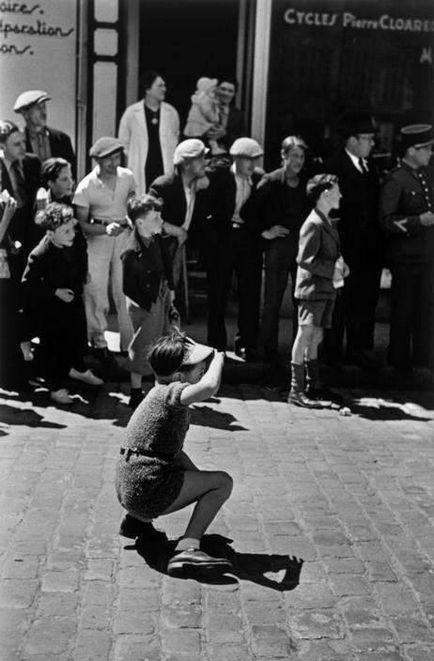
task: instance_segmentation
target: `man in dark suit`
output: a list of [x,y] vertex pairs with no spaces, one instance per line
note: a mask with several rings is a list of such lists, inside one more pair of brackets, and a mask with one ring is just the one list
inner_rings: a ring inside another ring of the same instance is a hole
[[0,279],[0,313],[2,321],[0,343],[0,380],[2,385],[15,388],[23,386],[25,382],[25,373],[23,359],[20,349],[20,340],[23,339],[21,318],[19,311],[21,304],[21,277],[24,270],[29,252],[39,240],[40,233],[33,221],[33,209],[36,192],[39,185],[41,164],[36,155],[26,154],[24,135],[13,122],[0,120],[0,191],[6,190],[16,200],[16,210],[0,243],[0,247],[6,256],[8,274]]
[[379,295],[381,274],[383,263],[383,235],[378,221],[379,179],[373,160],[369,158],[374,145],[375,127],[371,117],[367,112],[353,111],[342,117],[340,127],[344,145],[326,164],[326,171],[338,176],[342,198],[338,214],[340,218],[338,226],[343,257],[350,269],[350,274],[346,279],[340,299],[336,305],[332,328],[326,335],[325,345],[326,361],[333,366],[338,366],[342,358],[344,333],[346,332],[346,362],[368,369],[373,365],[372,359],[366,352],[372,349],[374,344],[375,312]]
[[237,276],[238,304],[238,328],[235,340],[235,353],[248,361],[255,361],[256,355],[259,320],[262,260],[262,244],[256,212],[257,186],[263,175],[263,171],[256,168],[259,159],[263,154],[263,148],[254,140],[246,137],[235,140],[230,150],[234,162],[230,169],[222,168],[210,174],[210,184],[208,192],[209,215],[198,229],[198,242],[207,272],[208,290],[208,344],[224,351],[227,344],[225,317],[227,302],[233,274]]
[[12,278],[19,282],[29,252],[36,244],[40,237],[40,232],[33,221],[35,196],[40,183],[41,164],[39,159],[36,155],[26,153],[25,139],[24,135],[14,123],[6,120],[0,122],[0,146],[2,150],[0,161],[1,190],[6,189],[17,202],[17,208],[8,229],[7,241],[10,254],[10,265]]
[[209,151],[201,140],[194,138],[182,141],[175,149],[174,158],[175,172],[169,175],[161,175],[150,186],[149,193],[163,200],[163,206],[161,214],[164,222],[163,229],[165,233],[177,239],[177,245],[173,247],[173,268],[175,289],[178,285],[180,280],[185,258],[185,248],[184,244],[187,238],[191,239],[193,229],[200,223],[201,219],[206,212],[204,189],[208,187],[210,181],[206,176],[206,155]]
[[26,123],[25,130],[26,148],[27,152],[34,153],[39,157],[42,162],[51,157],[60,157],[65,159],[71,164],[73,172],[75,172],[75,156],[71,141],[67,134],[57,129],[47,127],[47,115],[46,102],[51,99],[48,94],[41,90],[29,90],[20,94],[16,100],[14,106],[14,111],[22,115]]

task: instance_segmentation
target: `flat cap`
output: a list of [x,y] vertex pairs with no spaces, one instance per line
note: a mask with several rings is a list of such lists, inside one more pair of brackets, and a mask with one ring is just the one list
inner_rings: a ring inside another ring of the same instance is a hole
[[201,140],[194,138],[185,140],[178,144],[175,150],[173,158],[173,162],[175,166],[180,164],[187,160],[197,158],[203,156],[209,152],[205,145]]
[[39,103],[52,99],[45,91],[39,90],[29,90],[24,92],[23,92],[18,96],[16,100],[13,108],[15,112],[19,113],[33,105]]
[[434,140],[432,126],[428,124],[414,124],[402,127],[400,132],[401,144],[403,151],[406,151],[408,148],[413,147],[418,148],[427,146],[433,144]]
[[243,137],[236,139],[230,148],[230,154],[235,157],[257,158],[263,155],[263,150],[260,144],[255,140],[251,138],[247,137]]
[[94,143],[89,152],[89,155],[93,158],[104,158],[109,156],[124,149],[123,143],[118,139],[113,137],[105,136],[100,138]]

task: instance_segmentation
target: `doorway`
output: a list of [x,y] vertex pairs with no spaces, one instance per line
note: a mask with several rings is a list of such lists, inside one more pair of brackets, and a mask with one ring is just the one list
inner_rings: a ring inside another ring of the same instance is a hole
[[[179,111],[182,131],[190,105],[190,98],[195,90],[197,79],[203,76],[220,79],[226,75],[235,76],[237,68],[238,31],[240,0],[170,0],[141,0],[140,5],[140,36],[139,77],[145,70],[155,70],[164,77],[168,88],[166,100]],[[138,98],[143,97],[143,90],[139,87]]]

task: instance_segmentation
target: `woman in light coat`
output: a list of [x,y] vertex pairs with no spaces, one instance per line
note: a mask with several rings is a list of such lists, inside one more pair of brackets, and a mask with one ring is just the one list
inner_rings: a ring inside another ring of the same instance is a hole
[[134,174],[137,185],[137,194],[144,194],[154,179],[163,174],[170,174],[173,169],[173,155],[179,139],[179,115],[175,108],[164,101],[166,90],[164,79],[156,72],[150,71],[144,74],[143,79],[145,94],[142,100],[129,106],[125,111],[120,122],[118,136],[124,145],[127,158],[127,166]]

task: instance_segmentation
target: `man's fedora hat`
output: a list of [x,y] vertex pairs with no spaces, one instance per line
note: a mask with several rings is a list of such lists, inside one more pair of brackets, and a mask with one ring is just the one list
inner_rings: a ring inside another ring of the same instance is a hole
[[372,134],[376,133],[376,127],[372,117],[368,111],[348,111],[340,118],[339,125],[339,131],[345,138],[349,138],[351,136],[355,136],[365,134]]

